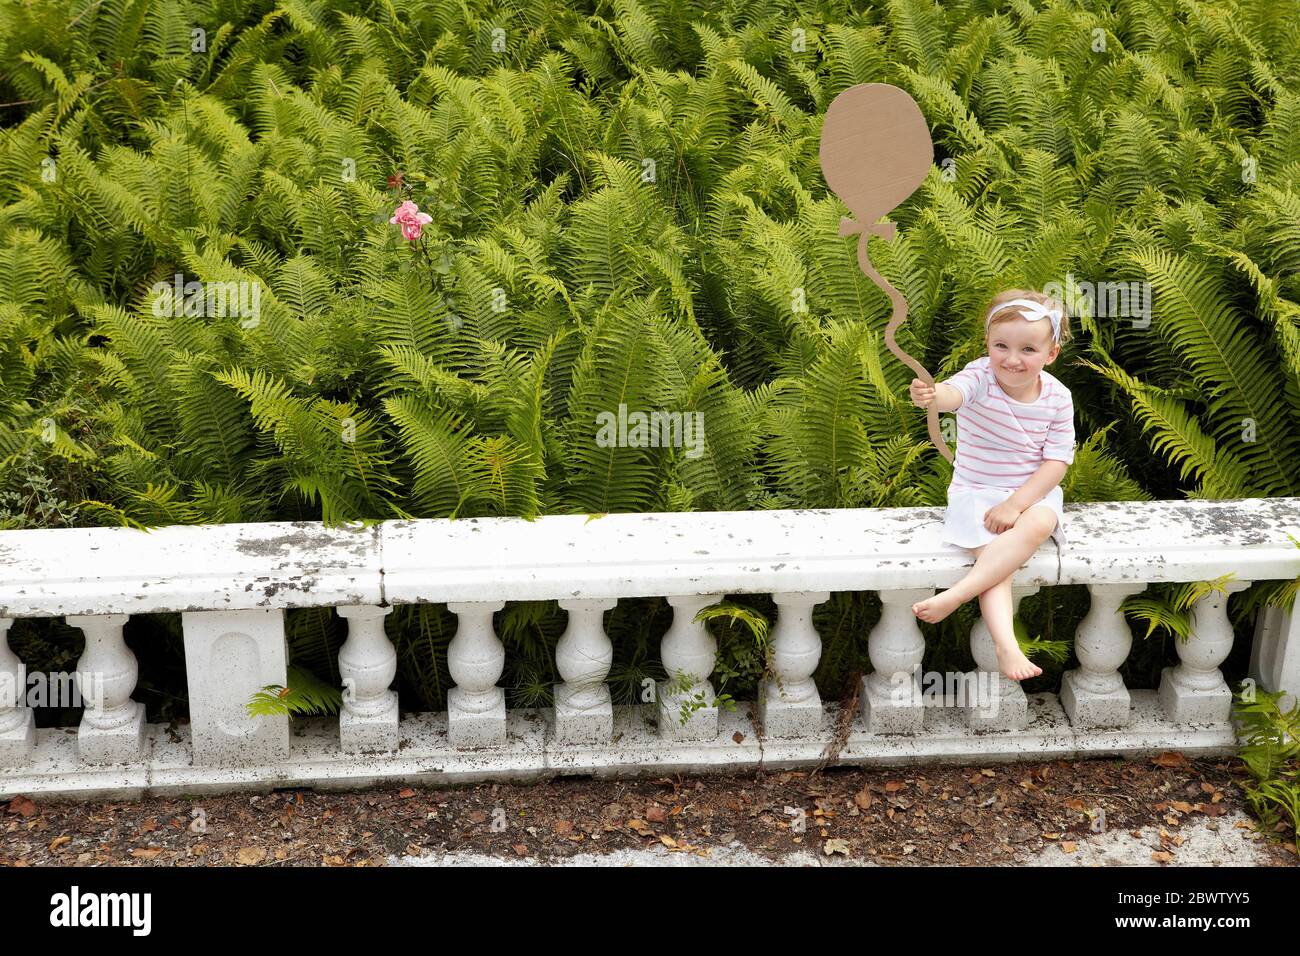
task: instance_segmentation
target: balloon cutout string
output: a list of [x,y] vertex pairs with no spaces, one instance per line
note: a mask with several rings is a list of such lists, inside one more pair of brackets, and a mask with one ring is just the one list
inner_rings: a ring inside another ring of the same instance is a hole
[[[926,177],[933,160],[933,145],[926,121],[918,105],[906,91],[889,84],[869,83],[852,86],[835,97],[825,113],[818,154],[826,183],[854,214],[840,220],[839,235],[859,234],[858,263],[865,275],[886,293],[892,305],[892,315],[885,330],[885,341],[890,351],[928,385],[935,385],[933,376],[915,359],[899,347],[894,335],[908,315],[906,297],[879,274],[869,258],[868,239],[871,234],[892,242],[896,234],[896,224],[876,222],[912,195]],[[939,430],[937,401],[926,411],[931,442],[950,463],[954,458]]]

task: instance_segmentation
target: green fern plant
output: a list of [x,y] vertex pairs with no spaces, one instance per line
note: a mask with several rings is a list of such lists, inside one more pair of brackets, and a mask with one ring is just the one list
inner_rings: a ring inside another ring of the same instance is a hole
[[1300,704],[1292,698],[1290,706],[1283,711],[1281,704],[1284,692],[1272,693],[1251,686],[1242,688],[1234,698],[1234,717],[1246,739],[1238,754],[1252,778],[1244,787],[1252,810],[1264,825],[1266,832],[1278,832],[1280,828],[1290,827],[1293,843],[1300,852]]
[[1143,637],[1148,639],[1156,632],[1169,633],[1184,641],[1192,636],[1192,609],[1196,603],[1209,593],[1216,592],[1228,595],[1225,584],[1236,577],[1234,571],[1210,581],[1202,581],[1171,585],[1154,585],[1142,594],[1128,597],[1120,605],[1120,610],[1135,620],[1147,623],[1147,630]]
[[249,717],[284,715],[300,716],[333,715],[338,713],[343,703],[343,691],[322,681],[309,671],[292,665],[287,668],[287,685],[267,685],[251,697],[245,706]]

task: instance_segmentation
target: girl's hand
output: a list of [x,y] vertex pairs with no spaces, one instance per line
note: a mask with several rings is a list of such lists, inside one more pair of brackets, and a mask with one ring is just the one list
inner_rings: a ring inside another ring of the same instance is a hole
[[934,386],[928,385],[918,378],[913,378],[909,390],[911,399],[917,407],[927,409],[935,402],[936,390]]
[[1007,502],[1004,502],[988,510],[984,517],[984,526],[992,533],[999,534],[1013,526],[1022,512]]

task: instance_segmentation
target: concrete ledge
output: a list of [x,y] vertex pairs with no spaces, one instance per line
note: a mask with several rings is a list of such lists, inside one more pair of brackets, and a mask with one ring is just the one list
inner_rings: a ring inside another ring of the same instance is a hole
[[1289,579],[1300,573],[1300,552],[1286,535],[1300,536],[1300,498],[1256,498],[1219,501],[1203,499],[1089,503],[1065,505],[1069,543],[1062,550],[1058,584],[1188,581],[1209,580],[1233,571],[1238,581]]
[[[543,516],[532,522],[517,518],[421,519],[329,528],[316,521],[163,527],[146,532],[128,528],[0,530],[0,618],[418,603],[625,598],[695,594],[848,591],[946,587],[959,580],[973,561],[968,551],[941,543],[943,507]],[[1232,571],[1242,581],[1290,579],[1300,574],[1300,553],[1287,536],[1300,536],[1300,497],[1233,500],[1134,501],[1066,505],[1068,544],[1061,550],[1051,538],[1014,575],[1017,586],[1206,580]]]
[[240,610],[383,603],[379,526],[329,528],[318,522],[273,522],[191,526],[175,525],[144,531],[131,528],[35,529],[0,531],[0,617],[48,617],[66,615]]
[[[233,768],[193,766],[186,727],[148,726],[143,762],[117,767],[88,767],[77,763],[75,729],[39,729],[34,764],[0,771],[0,799],[22,794],[38,799],[137,799],[146,795],[179,795],[244,790],[265,792],[278,788],[352,789],[401,783],[435,785],[492,781],[525,781],[564,775],[620,776],[806,768],[820,763],[839,715],[837,705],[827,704],[821,733],[810,737],[758,740],[748,712],[755,704],[741,704],[736,711],[720,711],[718,738],[707,742],[668,742],[658,736],[652,707],[615,706],[613,741],[599,745],[557,745],[549,710],[515,710],[508,713],[508,743],[502,748],[459,752],[448,744],[446,713],[408,715],[401,720],[398,752],[388,755],[346,755],[340,749],[336,723],[320,718],[295,726],[288,760],[274,765]],[[1231,726],[1179,727],[1163,717],[1155,691],[1134,691],[1131,724],[1123,729],[1074,731],[1054,693],[1029,696],[1029,723],[1023,730],[983,733],[970,730],[960,707],[926,708],[923,733],[914,736],[869,734],[855,726],[835,765],[889,765],[1034,760],[1110,755],[1134,756],[1175,749],[1190,755],[1233,755],[1239,743]]]

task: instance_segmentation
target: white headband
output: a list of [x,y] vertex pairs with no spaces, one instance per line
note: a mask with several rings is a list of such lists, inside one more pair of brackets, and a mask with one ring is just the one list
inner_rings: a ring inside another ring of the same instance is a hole
[[989,328],[993,315],[1005,309],[1019,307],[1021,317],[1028,321],[1036,321],[1046,317],[1051,319],[1054,342],[1059,342],[1062,313],[1059,308],[1049,308],[1036,301],[1025,299],[1016,299],[1009,302],[994,306],[987,315],[985,323],[986,333]]

